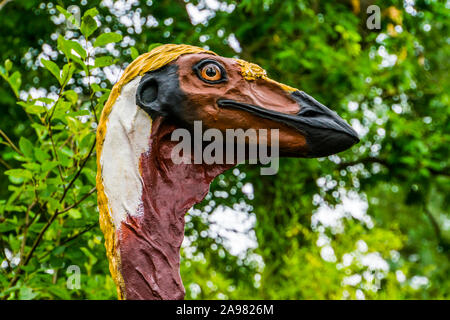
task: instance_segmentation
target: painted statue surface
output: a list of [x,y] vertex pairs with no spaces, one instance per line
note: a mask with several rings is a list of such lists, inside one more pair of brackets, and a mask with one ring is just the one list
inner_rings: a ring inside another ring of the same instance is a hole
[[[180,127],[193,132],[196,122],[201,122],[204,129],[216,129],[223,133],[228,129],[277,129],[279,155],[294,157],[324,157],[347,149],[359,141],[356,132],[334,112],[303,92],[270,79],[261,67],[243,60],[221,57],[212,52],[194,46],[169,44],[160,46],[134,60],[126,69],[119,81],[115,84],[103,111],[97,133],[97,186],[101,228],[104,233],[110,271],[117,286],[119,299],[183,299],[185,294],[180,274],[180,249],[184,235],[184,214],[195,204],[201,201],[208,192],[211,181],[218,175],[237,164],[237,161],[222,163],[199,163],[195,161],[175,163],[172,156],[177,143],[171,139],[173,132]],[[256,144],[267,142],[257,138]]]

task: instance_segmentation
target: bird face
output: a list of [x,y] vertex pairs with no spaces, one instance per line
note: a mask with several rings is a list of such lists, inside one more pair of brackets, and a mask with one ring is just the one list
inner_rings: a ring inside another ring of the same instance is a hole
[[308,157],[322,157],[337,153],[347,149],[359,141],[357,134],[347,123],[334,112],[303,92],[270,79],[262,68],[242,60],[222,57],[206,53],[184,54],[163,68],[148,73],[142,77],[136,93],[136,103],[153,117],[160,116],[171,118],[191,129],[195,121],[201,120],[205,129],[214,128],[224,132],[228,129],[257,129],[279,129],[279,151],[281,156]]

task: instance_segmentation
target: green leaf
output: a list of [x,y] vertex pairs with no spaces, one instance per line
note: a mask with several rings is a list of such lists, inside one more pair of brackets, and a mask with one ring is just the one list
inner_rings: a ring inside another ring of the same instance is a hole
[[71,55],[71,59],[80,66],[83,71],[87,74],[89,73],[89,72],[88,68],[86,64],[83,60],[78,57],[74,55]]
[[11,61],[12,60],[7,59],[5,62],[5,68],[7,72],[11,70],[13,65]]
[[94,68],[96,68],[108,66],[113,64],[114,62],[113,58],[109,56],[103,56],[95,59],[95,63]]
[[39,172],[38,171],[40,170],[40,165],[36,163],[32,162],[30,163],[25,163],[24,162],[23,167],[31,171]]
[[32,288],[26,287],[21,287],[19,291],[19,299],[22,300],[31,300],[37,296],[37,293],[33,292]]
[[7,80],[10,85],[16,96],[17,97],[19,97],[19,90],[22,82],[21,77],[21,75],[19,71],[15,71],[8,79],[9,80]]
[[94,92],[100,92],[106,90],[102,88],[98,85],[99,84],[94,83],[90,85],[92,86],[91,87]]
[[65,65],[64,64],[61,79],[61,85],[66,84],[67,84],[72,77],[73,74],[75,70],[75,66],[73,64],[69,63]]
[[46,108],[42,106],[32,104],[28,104],[22,101],[20,101],[16,103],[20,105],[25,109],[25,110],[27,113],[40,115],[40,114],[45,112],[46,110]]
[[82,218],[82,215],[80,211],[76,209],[70,209],[68,213],[70,217],[74,219],[78,219]]
[[61,83],[60,70],[57,64],[49,60],[43,59],[42,57],[41,61],[45,68],[51,72],[61,85]]
[[44,126],[40,124],[36,123],[32,123],[31,126],[32,127],[36,130],[37,136],[38,134],[39,139],[42,139],[45,134],[46,134],[48,129]]
[[33,144],[26,138],[22,136],[19,141],[19,147],[23,154],[27,157],[32,158],[33,156]]
[[84,154],[85,153],[87,154],[92,144],[92,142],[94,139],[95,138],[94,135],[88,134],[81,140],[79,145],[80,149],[80,153]]
[[50,98],[45,97],[42,97],[35,99],[35,101],[39,101],[45,103],[45,104],[49,104],[53,102],[54,102],[54,100]]
[[16,225],[7,220],[6,221],[0,224],[0,232],[4,233],[5,232],[15,230],[16,226]]
[[[61,98],[58,102],[52,109],[55,108],[54,114],[53,117],[55,119],[59,119],[63,121],[65,124],[65,117],[67,116],[66,112],[69,110],[72,105],[70,102],[65,101],[62,99]],[[53,129],[56,130],[60,130],[57,126],[53,126]],[[50,113],[53,112],[53,111],[50,111]]]
[[96,173],[95,171],[90,169],[91,168],[85,168],[83,171],[83,173],[89,181],[89,183],[94,184],[95,184],[96,178]]
[[94,43],[94,47],[98,47],[103,46],[109,43],[115,43],[121,41],[123,37],[119,34],[114,32],[110,32],[108,33],[104,33],[97,37]]
[[64,246],[59,246],[55,248],[53,252],[53,254],[57,255],[63,253],[65,251],[66,247]]
[[46,161],[50,159],[50,157],[47,152],[46,152],[40,148],[34,148],[34,154],[37,161],[43,164],[42,169],[45,171],[49,171],[48,166],[47,164],[52,162]]
[[67,98],[72,104],[76,104],[78,100],[78,94],[73,90],[68,90],[63,92],[63,96]]
[[74,155],[74,151],[71,149],[67,147],[65,147],[61,149],[62,153],[70,157],[73,157]]
[[90,115],[90,111],[88,110],[80,110],[76,111],[67,113],[68,118],[69,117],[84,116]]
[[94,7],[89,9],[84,13],[83,18],[87,16],[89,16],[94,17],[100,13],[98,12],[97,8]]
[[46,111],[45,107],[37,105],[27,105],[25,108],[25,110],[27,113],[40,115],[40,114],[45,112]]
[[47,290],[57,298],[63,300],[69,300],[71,297],[67,290],[60,288],[56,286],[50,286],[45,289]]
[[87,55],[87,54],[84,48],[77,42],[73,40],[66,40],[63,36],[59,35],[57,42],[57,47],[60,51],[64,53],[66,57],[70,60],[73,60],[78,62],[77,59],[79,59],[76,55],[72,54],[72,50],[76,52],[82,59],[86,59]]
[[139,56],[139,52],[138,51],[135,47],[132,47],[130,48],[131,52],[131,57],[133,60],[137,58]]
[[68,48],[72,49],[77,53],[79,54],[82,59],[86,59],[87,55],[86,51],[81,45],[81,44],[73,40],[66,40],[66,41]]
[[32,175],[30,171],[23,169],[13,169],[3,172],[7,175],[8,175],[12,177],[18,178],[31,179],[32,177]]
[[28,272],[33,272],[36,268],[36,267],[32,265],[29,265],[25,266],[21,266],[20,268],[24,271],[30,273]]
[[20,241],[17,237],[12,234],[9,234],[9,238],[8,241],[9,245],[13,252],[14,251],[18,251],[21,245]]
[[62,151],[58,150],[57,152],[59,160],[61,165],[65,167],[68,167],[72,165],[72,163],[69,157],[65,155]]
[[67,43],[67,40],[61,35],[59,35],[57,41],[57,48],[64,54],[69,58],[70,56],[70,49]]
[[42,164],[42,170],[45,172],[47,172],[51,170],[57,166],[59,164],[55,161],[47,161]]
[[70,108],[72,103],[61,100],[59,100],[56,106],[58,112],[64,113],[68,111]]
[[86,37],[84,38],[89,38],[94,32],[98,27],[96,22],[91,15],[86,15],[82,18],[81,29],[80,27],[81,33]]

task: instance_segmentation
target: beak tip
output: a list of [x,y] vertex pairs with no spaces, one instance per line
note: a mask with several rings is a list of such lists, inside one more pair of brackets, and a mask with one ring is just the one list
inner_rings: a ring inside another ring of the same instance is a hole
[[308,141],[309,149],[308,157],[314,158],[319,157],[324,157],[339,153],[344,151],[350,148],[361,141],[356,133],[357,132],[340,131],[342,132],[334,132],[333,134],[329,134],[321,136],[317,135],[313,137],[312,135]]
[[354,141],[352,145],[354,145],[360,142],[360,139],[358,134],[352,127],[351,132],[351,134],[350,134]]

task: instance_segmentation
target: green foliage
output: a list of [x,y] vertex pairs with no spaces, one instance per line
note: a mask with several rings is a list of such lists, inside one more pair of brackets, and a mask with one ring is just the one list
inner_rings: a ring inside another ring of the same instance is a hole
[[[2,245],[2,256],[6,265],[1,268],[8,273],[2,275],[2,297],[13,299],[56,298],[111,298],[114,294],[114,286],[109,276],[98,277],[97,271],[107,267],[107,263],[104,259],[98,264],[98,251],[105,255],[101,236],[88,237],[86,242],[80,242],[79,238],[97,226],[95,190],[95,158],[93,154],[95,143],[95,130],[98,118],[109,91],[88,83],[87,89],[90,95],[81,101],[76,91],[67,88],[74,76],[85,72],[86,78],[91,76],[88,59],[94,58],[94,67],[105,66],[109,56],[95,57],[88,55],[80,43],[58,36],[58,48],[64,55],[64,64],[61,69],[56,62],[42,58],[41,63],[57,80],[59,86],[54,97],[34,98],[30,95],[25,99],[18,102],[27,114],[30,126],[34,131],[30,138],[20,137],[18,147],[3,133],[17,167],[3,172],[10,179],[9,196],[2,203],[2,243],[9,243],[6,247]],[[68,290],[63,276],[67,266],[82,263],[90,283],[100,288],[109,287],[106,296],[101,290],[81,291]],[[87,11],[83,17],[84,24],[80,26],[84,35],[91,36],[96,29],[88,18],[97,15],[96,11]],[[19,88],[15,79],[9,72],[14,68],[8,59],[5,65],[4,77],[16,94]],[[100,39],[96,46],[102,46],[110,42]]]
[[111,33],[104,33],[100,35],[96,39],[94,43],[94,47],[100,47],[105,45],[109,43],[113,43],[121,41],[123,37],[119,34],[110,32]]
[[12,60],[7,59],[4,64],[5,68],[0,68],[0,74],[4,80],[6,80],[10,86],[14,93],[16,97],[18,97],[18,93],[21,85],[22,84],[21,75],[19,71],[15,71],[10,76],[9,72],[11,71],[13,65],[11,61]]
[[[162,43],[185,43],[207,47],[224,56],[236,56],[262,65],[272,78],[303,90],[336,111],[361,132],[361,142],[349,151],[323,159],[281,159],[279,173],[274,176],[260,176],[257,166],[242,165],[217,178],[205,200],[186,216],[186,239],[182,254],[181,272],[189,299],[445,299],[450,297],[449,264],[450,242],[449,219],[450,191],[449,174],[450,114],[448,69],[449,53],[448,39],[449,17],[445,2],[418,0],[412,5],[397,1],[370,1],[381,7],[381,30],[367,30],[367,1],[265,0],[226,1],[220,8],[212,9],[206,21],[193,25],[184,2],[150,1],[118,10],[97,1],[89,1],[89,9],[78,3],[83,12],[81,19],[66,10],[74,1],[59,1],[58,5],[29,0],[10,2],[0,9],[1,57],[0,107],[3,113],[0,122],[0,296],[5,299],[115,299],[116,291],[109,273],[102,235],[98,226],[95,191],[95,132],[101,110],[118,75],[114,65],[124,68],[132,59]],[[215,211],[225,207],[234,208],[255,223],[245,230],[228,229],[213,219]],[[229,234],[250,235],[258,245],[234,254],[229,242]],[[72,265],[81,267],[81,289],[69,289],[67,268]],[[200,9],[209,9],[202,1],[186,1]],[[139,24],[127,19],[135,15],[145,20]],[[243,192],[250,183],[254,192]]]

